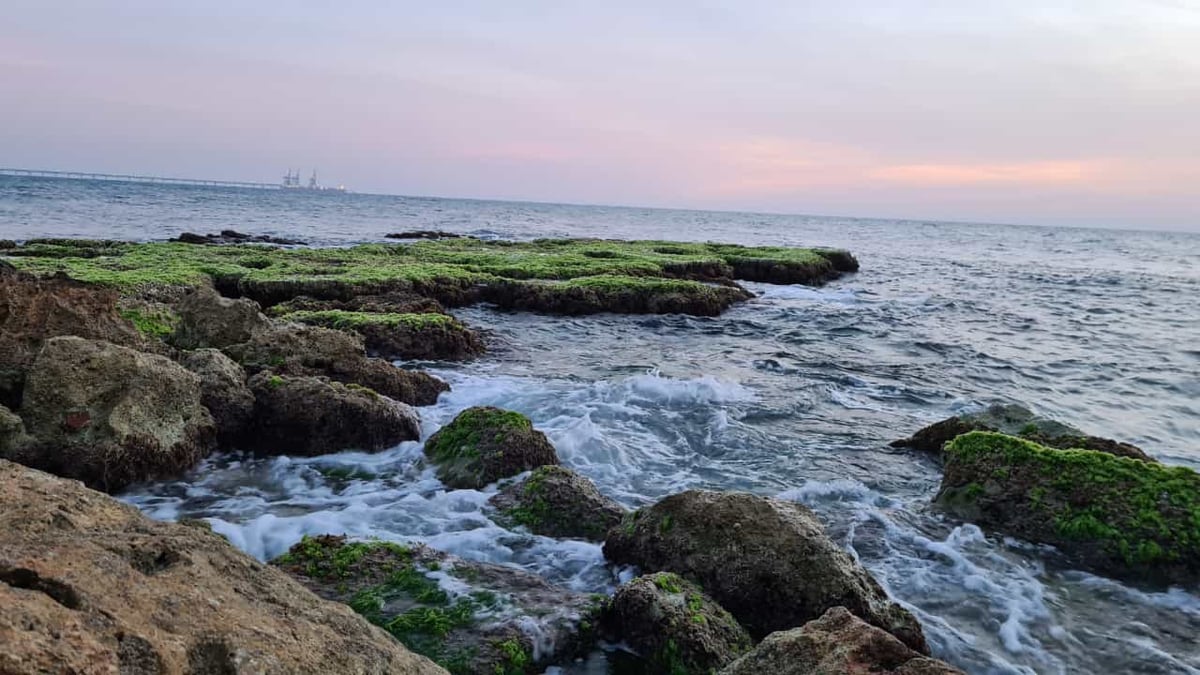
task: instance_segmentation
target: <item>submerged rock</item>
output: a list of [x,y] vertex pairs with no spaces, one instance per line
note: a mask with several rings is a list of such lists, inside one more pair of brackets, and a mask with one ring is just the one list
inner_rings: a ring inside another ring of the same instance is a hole
[[436,465],[438,478],[449,487],[457,489],[477,489],[494,482],[541,466],[559,463],[555,449],[543,433],[534,429],[530,420],[519,413],[492,407],[473,407],[462,412],[427,440],[424,447],[424,455]]
[[636,565],[644,571],[671,571],[697,583],[758,639],[774,631],[800,626],[835,606],[845,606],[866,621],[888,631],[919,652],[929,652],[919,623],[908,611],[891,601],[873,577],[830,539],[811,510],[799,503],[741,493],[722,493],[692,490],[665,498],[653,506],[629,514],[619,526],[609,531],[603,554],[614,563]]
[[59,336],[75,336],[106,341],[132,347],[141,347],[144,339],[129,322],[120,316],[117,310],[118,294],[112,290],[71,280],[61,276],[39,278],[7,268],[0,268],[0,403],[14,409],[20,406],[26,372],[47,339]]
[[674,675],[708,675],[749,650],[753,644],[750,636],[732,616],[693,584],[672,573],[660,572],[637,578],[619,588],[605,609],[602,625],[606,636],[626,643],[645,657],[652,672],[667,673]]
[[437,313],[424,313],[410,314],[355,312],[339,310],[297,311],[282,316],[285,320],[355,332],[363,337],[367,351],[388,359],[464,360],[485,352],[484,342],[477,332],[469,329],[451,315]]
[[417,230],[415,231],[409,231],[385,234],[385,238],[392,239],[439,239],[462,238],[466,235],[437,230]]
[[118,490],[134,482],[173,477],[195,465],[213,449],[216,430],[211,416],[201,403],[200,378],[169,359],[105,342],[73,337],[55,337],[47,341],[31,367],[20,412],[34,443],[8,458],[66,477],[81,479],[90,486],[109,491]]
[[222,349],[245,342],[270,329],[270,320],[261,312],[258,304],[251,300],[243,298],[236,299],[223,297],[210,287],[201,285],[184,297],[177,305],[178,322],[171,343],[182,349],[211,348]]
[[200,377],[201,402],[211,413],[217,426],[218,436],[224,444],[235,444],[241,437],[253,417],[255,398],[246,383],[246,374],[243,368],[217,349],[199,349],[180,356],[180,364]]
[[848,675],[852,674],[893,675],[963,675],[962,671],[943,662],[917,653],[890,634],[861,620],[844,607],[835,607],[802,627],[770,634],[752,651],[721,671],[719,675]]
[[254,422],[244,438],[248,448],[262,453],[312,456],[348,450],[379,451],[420,437],[419,418],[410,407],[364,387],[343,384],[316,377],[282,376],[262,371],[250,379],[248,384],[255,398]]
[[536,468],[528,478],[505,487],[488,502],[498,510],[498,518],[527,528],[533,533],[551,537],[584,539],[601,542],[609,530],[620,522],[627,511],[614,501],[601,494],[592,481],[569,469],[558,465],[548,465]]
[[185,232],[169,241],[182,243],[208,245],[260,243],[280,245],[299,246],[306,245],[305,241],[267,235],[251,235],[227,229],[217,234],[200,234]]
[[944,509],[967,520],[1027,540],[1054,545],[1081,567],[1116,576],[1171,582],[1195,582],[1200,576],[1200,474],[1185,467],[1171,467],[1096,451],[1054,449],[1023,439],[992,432],[973,432],[957,438],[945,447],[946,460],[943,479],[936,501]]
[[1130,444],[1088,435],[1073,427],[1037,415],[1028,409],[1018,405],[1006,404],[995,404],[979,412],[952,417],[922,428],[911,437],[893,442],[892,447],[908,447],[919,451],[940,454],[946,443],[961,435],[974,431],[992,431],[1025,438],[1046,446],[1061,449],[1085,449],[1152,462],[1156,461],[1142,450]]
[[234,549],[225,539],[204,528],[153,521],[129,506],[69,481],[0,460],[0,608],[0,672],[15,675],[50,673],[115,673],[145,675],[161,673],[275,675],[342,673],[432,675],[446,671],[412,653],[344,606],[320,599],[280,571],[260,563]]
[[549,584],[537,575],[509,567],[463,560],[431,549],[375,541],[349,542],[345,537],[324,536],[304,539],[273,563],[322,597],[347,603],[367,619],[383,627],[408,648],[430,657],[454,673],[516,674],[542,671],[546,666],[572,658],[591,646],[602,601]]

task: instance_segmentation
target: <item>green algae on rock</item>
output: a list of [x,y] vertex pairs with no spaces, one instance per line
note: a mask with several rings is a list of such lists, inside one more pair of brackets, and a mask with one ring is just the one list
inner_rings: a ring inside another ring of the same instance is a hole
[[531,469],[559,463],[555,449],[543,433],[533,428],[532,422],[522,414],[493,407],[473,407],[462,412],[427,440],[424,447],[424,455],[436,465],[438,478],[449,487],[457,489],[477,489],[503,478],[510,477]]
[[352,542],[340,536],[306,537],[273,562],[319,596],[344,603],[397,638],[407,648],[431,658],[456,675],[482,673],[509,675],[539,672],[549,664],[571,658],[592,644],[600,607],[591,597],[553,586],[536,575],[512,568],[462,560],[424,547],[376,541]]
[[1049,448],[1026,439],[992,432],[970,432],[947,444],[944,476],[936,502],[946,510],[977,524],[1032,541],[1054,545],[1080,566],[1103,573],[1160,582],[1189,582],[1200,578],[1200,474],[1186,467],[1171,467],[1097,451]]
[[[485,300],[513,308],[572,313],[605,311],[715,314],[750,296],[732,282],[736,279],[774,283],[821,284],[857,269],[857,261],[846,251],[804,248],[748,247],[727,244],[577,239],[554,239],[525,242],[486,241],[464,238],[401,244],[366,244],[342,248],[280,248],[257,245],[202,246],[180,243],[139,243],[74,240],[37,240],[4,252],[16,267],[40,274],[63,272],[75,279],[128,289],[162,286],[194,286],[210,281],[226,294],[247,296],[269,306],[303,296],[324,300],[344,300],[358,295],[410,292],[456,306]],[[520,298],[504,302],[513,293]]]
[[484,344],[479,335],[448,314],[436,313],[379,313],[330,309],[326,310],[300,310],[278,315],[281,320],[356,332],[362,336],[367,350],[384,358],[394,359],[463,360],[484,352]]
[[550,537],[577,538],[595,541],[602,541],[609,530],[620,522],[626,511],[619,504],[601,494],[593,482],[573,471],[558,465],[547,465],[536,469],[525,479],[505,487],[488,502],[498,509],[496,519],[527,527],[533,533]]

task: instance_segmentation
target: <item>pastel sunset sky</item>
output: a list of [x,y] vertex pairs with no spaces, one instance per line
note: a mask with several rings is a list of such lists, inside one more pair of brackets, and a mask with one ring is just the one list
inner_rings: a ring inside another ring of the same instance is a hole
[[0,23],[0,165],[276,182],[289,166],[362,192],[863,216],[1200,230],[1200,0],[918,0],[601,2],[513,0],[245,2],[241,0],[7,0]]

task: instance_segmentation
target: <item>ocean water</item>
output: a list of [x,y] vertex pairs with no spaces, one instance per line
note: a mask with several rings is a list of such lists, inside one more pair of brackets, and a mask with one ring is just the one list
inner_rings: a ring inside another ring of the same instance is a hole
[[[468,364],[423,364],[454,387],[436,406],[420,409],[426,436],[467,406],[489,404],[520,410],[551,437],[564,463],[593,479],[605,493],[632,508],[687,488],[743,490],[805,502],[821,515],[829,531],[922,621],[936,655],[974,673],[1200,673],[1200,593],[1197,589],[1137,587],[1073,570],[1051,551],[955,521],[929,507],[941,476],[929,459],[886,445],[927,423],[994,402],[1016,402],[1094,433],[1136,443],[1164,462],[1200,468],[1200,235],[619,208],[0,178],[0,238],[59,236],[145,240],[224,229],[299,237],[319,246],[378,240],[388,231],[440,229],[487,237],[595,236],[846,247],[858,257],[862,271],[822,288],[750,284],[759,297],[716,318],[607,315],[567,318],[467,308],[454,313],[491,334],[491,354]],[[343,453],[314,458],[216,456],[183,480],[139,487],[124,497],[157,518],[206,517],[238,546],[262,559],[277,555],[305,534],[334,532],[426,543],[465,557],[519,566],[583,591],[606,591],[618,581],[597,545],[548,539],[502,528],[488,519],[483,506],[494,489],[447,491],[420,462],[420,444],[406,443],[379,454]],[[374,479],[329,479],[318,468],[361,468]],[[605,672],[602,657],[565,672]]]

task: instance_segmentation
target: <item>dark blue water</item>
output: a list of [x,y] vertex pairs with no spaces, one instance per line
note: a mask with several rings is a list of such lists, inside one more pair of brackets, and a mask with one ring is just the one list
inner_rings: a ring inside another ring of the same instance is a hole
[[[760,297],[717,318],[605,316],[566,318],[501,313],[478,306],[457,314],[496,335],[491,355],[475,363],[431,366],[456,388],[436,406],[421,410],[427,434],[468,405],[497,404],[527,412],[553,439],[565,463],[593,478],[605,492],[633,507],[687,487],[748,490],[801,500],[820,512],[834,535],[921,618],[938,655],[976,673],[1200,672],[1200,597],[1194,589],[1140,589],[1059,567],[1044,551],[946,519],[927,507],[940,479],[935,465],[885,444],[928,422],[995,401],[1018,402],[1096,433],[1136,443],[1163,461],[1200,468],[1200,235],[490,202],[0,178],[0,238],[63,236],[151,239],[223,229],[300,237],[320,246],[379,240],[387,231],[437,229],[495,237],[588,236],[841,246],[856,253],[863,271],[822,289],[753,285]],[[419,461],[419,444],[409,443],[378,455],[343,454],[313,459],[216,457],[185,481],[147,487],[128,497],[155,517],[206,516],[238,545],[261,557],[274,556],[305,533],[337,532],[424,541],[464,556],[519,565],[584,590],[605,590],[615,582],[595,545],[533,537],[496,526],[481,508],[489,492],[446,491]],[[380,477],[347,485],[328,482],[314,467],[330,464],[365,467]]]

